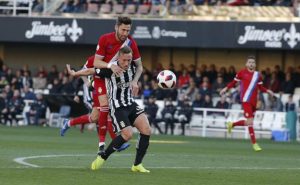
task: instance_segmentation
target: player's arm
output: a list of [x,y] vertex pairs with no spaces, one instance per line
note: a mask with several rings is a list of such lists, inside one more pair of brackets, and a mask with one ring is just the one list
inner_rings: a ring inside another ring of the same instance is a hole
[[131,81],[132,92],[133,90],[133,95],[136,96],[138,95],[139,88],[138,84],[138,80],[139,80],[141,75],[143,71],[143,67],[142,63],[141,58],[138,59],[134,61],[134,62],[136,66],[136,70],[134,78],[132,82]]
[[69,75],[70,74],[72,76],[76,77],[81,76],[85,76],[92,75],[96,72],[95,71],[93,68],[89,68],[77,71],[72,70],[69,64],[66,65]]
[[96,75],[102,78],[110,78],[113,73],[114,72],[110,69],[105,68],[103,69],[95,68],[94,70]]
[[227,91],[228,90],[236,85],[236,84],[239,80],[238,81],[235,77],[234,80],[233,80],[225,87],[220,91],[220,94],[221,96],[225,94]]
[[259,91],[260,89],[260,91],[270,94],[273,98],[274,94],[273,91],[270,90],[263,86],[263,82],[261,76],[259,78],[259,82],[257,83]]

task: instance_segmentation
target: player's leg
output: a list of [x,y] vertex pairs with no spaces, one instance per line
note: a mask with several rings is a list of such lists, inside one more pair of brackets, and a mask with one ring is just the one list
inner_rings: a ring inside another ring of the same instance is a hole
[[70,120],[68,119],[64,119],[63,121],[63,125],[60,131],[60,135],[63,136],[64,136],[67,130],[71,127],[79,124],[96,123],[98,119],[97,116],[98,116],[98,112],[97,108],[94,107],[92,110],[91,114],[87,114]]
[[107,129],[107,122],[109,110],[108,106],[108,102],[106,94],[102,94],[97,97],[100,106],[99,107],[99,111],[98,128],[99,146],[99,152],[102,152],[104,149],[105,145],[105,141]]
[[[247,120],[238,120],[240,121],[232,122],[227,122],[227,129],[228,133],[231,133],[233,128],[237,126],[247,126],[246,121]],[[247,118],[249,116],[249,112],[253,112],[250,110],[252,109],[249,103],[245,102],[242,103],[242,104],[244,112],[244,116]]]
[[138,137],[138,141],[136,151],[136,155],[134,164],[131,169],[134,172],[138,172],[149,173],[150,171],[144,168],[142,164],[143,159],[147,151],[149,145],[149,141],[151,133],[151,128],[148,120],[146,115],[143,113],[139,115],[138,116],[134,122],[134,126],[138,129],[140,133]]
[[245,117],[247,118],[246,123],[247,124],[250,137],[251,142],[254,150],[256,151],[260,151],[263,149],[257,144],[254,130],[253,125],[254,119],[254,115],[256,110],[255,105],[252,105],[252,108],[248,115],[250,117]]
[[105,152],[98,153],[98,155],[96,159],[92,162],[91,169],[94,170],[101,168],[101,167],[106,159],[107,160],[109,156],[119,148],[132,137],[133,133],[133,131],[128,118],[128,114],[130,114],[125,110],[127,109],[121,110],[116,109],[118,110],[112,110],[111,113],[112,118],[114,126],[115,129],[116,127],[116,132],[120,132],[121,130],[121,134],[111,141],[111,142],[108,146],[104,151]]

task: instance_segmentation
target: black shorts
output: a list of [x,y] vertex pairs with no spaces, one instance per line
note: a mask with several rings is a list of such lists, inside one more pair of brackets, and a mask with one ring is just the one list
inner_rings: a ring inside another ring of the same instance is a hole
[[144,109],[140,108],[140,106],[136,103],[134,102],[133,104],[125,107],[121,107],[116,109],[111,109],[110,112],[110,116],[111,116],[114,129],[114,133],[119,132],[124,128],[129,126],[133,126],[134,123],[136,119],[140,114],[144,113]]

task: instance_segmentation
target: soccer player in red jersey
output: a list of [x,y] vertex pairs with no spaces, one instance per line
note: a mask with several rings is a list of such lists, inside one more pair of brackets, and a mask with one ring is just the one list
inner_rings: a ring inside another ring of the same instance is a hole
[[256,151],[262,151],[261,147],[256,143],[255,135],[253,127],[253,121],[256,109],[258,90],[269,93],[272,97],[274,94],[272,91],[267,89],[263,86],[262,78],[259,72],[255,71],[256,67],[256,60],[254,56],[248,56],[246,64],[246,68],[238,72],[235,77],[233,81],[232,81],[224,88],[220,91],[220,95],[223,95],[229,89],[235,86],[236,82],[240,82],[241,100],[246,120],[242,120],[235,122],[230,122],[227,124],[228,132],[231,133],[232,128],[236,126],[248,126],[248,129],[253,148]]

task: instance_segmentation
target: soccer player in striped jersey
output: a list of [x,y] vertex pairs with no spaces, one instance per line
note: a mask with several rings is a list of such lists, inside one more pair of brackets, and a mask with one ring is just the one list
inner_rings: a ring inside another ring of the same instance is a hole
[[[110,114],[113,121],[114,131],[120,133],[110,144],[103,153],[100,153],[91,165],[91,169],[95,170],[99,169],[112,153],[118,148],[131,139],[133,135],[133,127],[136,127],[139,132],[140,132],[137,144],[135,162],[131,169],[134,172],[150,173],[150,171],[144,168],[142,164],[142,161],[145,155],[149,145],[149,141],[151,133],[151,129],[146,115],[145,114],[143,109],[138,106],[133,97],[133,92],[132,83],[134,79],[136,71],[136,63],[132,61],[132,52],[131,48],[127,46],[123,46],[118,53],[118,59],[108,64],[108,68],[96,69],[97,70],[89,69],[82,71],[70,71],[70,75],[77,76],[88,75],[96,73],[98,76],[106,78],[106,84],[110,110]],[[123,71],[121,74],[117,75],[110,69],[115,65],[118,65]]]
[[253,148],[256,151],[261,151],[262,149],[256,142],[255,134],[253,127],[253,121],[256,109],[258,90],[269,93],[272,97],[275,94],[270,90],[266,89],[263,85],[261,74],[256,70],[256,60],[254,56],[248,56],[246,63],[246,68],[238,72],[233,80],[224,88],[220,91],[220,95],[223,95],[229,89],[235,86],[238,81],[240,85],[241,100],[246,120],[242,120],[235,122],[227,122],[228,133],[231,133],[233,127],[238,126],[248,126],[248,129]]
[[[63,127],[62,127],[60,132],[61,136],[64,136],[67,130],[72,126],[74,126],[79,124],[83,125],[89,123],[96,123],[97,127],[97,131],[99,140],[99,151],[97,152],[101,152],[104,150],[106,134],[108,130],[112,139],[113,139],[117,136],[116,135],[113,130],[112,125],[111,118],[106,116],[107,121],[101,121],[99,112],[101,111],[101,108],[98,97],[104,94],[106,97],[106,92],[105,81],[94,75],[93,74],[94,86],[91,94],[88,86],[92,85],[91,84],[87,85],[88,84],[87,80],[83,80],[84,82],[83,90],[84,93],[83,98],[84,96],[85,105],[90,107],[91,108],[90,112],[92,113],[84,115],[68,120],[70,119],[65,119],[63,122]],[[90,56],[92,57],[89,57],[82,69],[82,70],[90,68],[94,69],[94,56]],[[122,151],[130,146],[127,142],[123,146],[118,149],[118,151]],[[89,101],[93,101],[92,108],[90,104],[91,102]],[[87,79],[84,76],[80,78],[82,78]],[[106,111],[108,112],[108,107]]]

